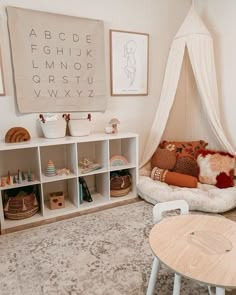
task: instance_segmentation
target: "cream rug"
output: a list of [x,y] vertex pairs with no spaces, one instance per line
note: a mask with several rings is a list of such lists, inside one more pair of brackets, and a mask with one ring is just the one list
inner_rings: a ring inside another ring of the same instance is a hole
[[[125,295],[145,295],[150,274],[153,257],[148,242],[148,237],[152,224],[152,205],[142,201],[139,202],[63,221],[16,233],[0,236],[0,295],[7,295]],[[158,277],[158,281],[155,294],[164,295],[171,295],[173,283],[173,274],[163,266]],[[201,295],[208,294],[206,286],[201,286],[187,279],[182,279],[181,294],[186,295]]]

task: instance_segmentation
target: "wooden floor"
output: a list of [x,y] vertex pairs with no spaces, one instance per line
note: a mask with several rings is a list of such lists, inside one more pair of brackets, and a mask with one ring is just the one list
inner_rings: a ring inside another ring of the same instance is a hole
[[222,213],[220,214],[227,218],[231,220],[236,222],[236,208],[233,209],[224,213]]

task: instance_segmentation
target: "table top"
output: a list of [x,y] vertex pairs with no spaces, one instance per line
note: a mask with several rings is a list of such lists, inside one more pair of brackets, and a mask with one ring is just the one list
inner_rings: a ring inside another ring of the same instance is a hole
[[174,271],[184,276],[202,283],[209,285],[232,288],[236,288],[236,223],[232,221],[222,217],[190,214],[188,215],[182,215],[171,217],[164,219],[159,223],[154,226],[149,235],[149,240],[151,248],[155,256],[162,262]]

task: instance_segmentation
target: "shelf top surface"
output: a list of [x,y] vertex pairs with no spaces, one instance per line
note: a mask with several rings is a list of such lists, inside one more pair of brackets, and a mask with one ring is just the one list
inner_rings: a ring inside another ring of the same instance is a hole
[[48,146],[64,144],[69,144],[78,143],[89,142],[107,140],[123,139],[128,138],[137,138],[138,134],[137,133],[125,132],[118,132],[120,133],[113,134],[97,133],[93,133],[87,136],[76,137],[68,136],[62,138],[50,139],[45,138],[41,137],[37,138],[33,138],[30,140],[26,142],[10,143],[5,143],[4,141],[0,141],[0,151],[3,150],[10,150],[28,148],[44,146]]

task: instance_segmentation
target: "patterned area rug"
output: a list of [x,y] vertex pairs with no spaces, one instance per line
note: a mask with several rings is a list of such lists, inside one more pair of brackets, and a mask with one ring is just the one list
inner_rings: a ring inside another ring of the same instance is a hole
[[[152,205],[143,201],[63,221],[16,233],[0,236],[0,295],[7,295],[115,295],[142,295],[146,293],[153,258],[148,241],[148,236],[152,226]],[[173,273],[166,268],[162,266],[156,288],[156,295],[168,295],[172,293],[173,281]],[[200,286],[190,280],[182,278],[181,294],[188,295],[201,295],[208,294],[206,286]]]

